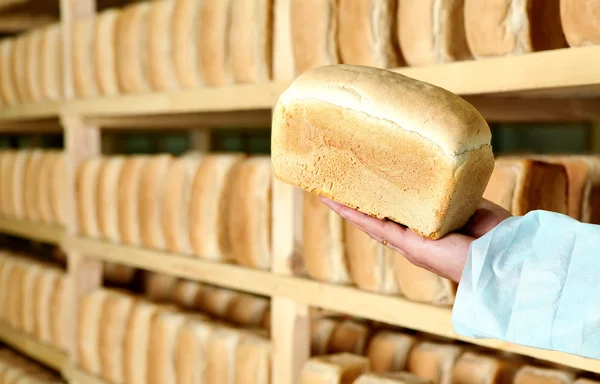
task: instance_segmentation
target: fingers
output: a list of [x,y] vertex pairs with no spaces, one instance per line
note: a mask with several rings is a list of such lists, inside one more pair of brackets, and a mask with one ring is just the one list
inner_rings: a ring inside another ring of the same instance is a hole
[[494,228],[503,221],[512,215],[505,209],[487,200],[483,200],[475,213],[464,228],[460,231],[464,234],[476,238],[481,237]]

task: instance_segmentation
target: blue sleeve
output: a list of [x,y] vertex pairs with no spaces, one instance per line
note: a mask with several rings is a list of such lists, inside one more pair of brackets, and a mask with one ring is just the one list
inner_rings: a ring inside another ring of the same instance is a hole
[[581,223],[566,216],[544,211],[534,211],[522,217],[512,217],[481,238],[472,243],[460,283],[453,311],[453,325],[456,333],[470,338],[492,338],[533,347],[560,351],[600,360],[600,226]]

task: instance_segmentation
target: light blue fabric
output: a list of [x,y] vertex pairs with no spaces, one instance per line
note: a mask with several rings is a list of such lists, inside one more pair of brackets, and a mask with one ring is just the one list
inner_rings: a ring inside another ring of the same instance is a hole
[[512,217],[481,238],[472,243],[459,287],[453,311],[453,325],[456,333],[473,338],[491,338],[543,349],[557,350],[582,356],[600,359],[600,226],[581,223],[566,216],[544,211],[534,211],[522,217]]

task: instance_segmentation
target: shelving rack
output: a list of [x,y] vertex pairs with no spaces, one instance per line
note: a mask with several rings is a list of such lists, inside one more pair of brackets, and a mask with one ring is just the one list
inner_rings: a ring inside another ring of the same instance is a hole
[[[41,132],[62,126],[67,166],[67,224],[64,229],[0,218],[0,232],[62,246],[66,253],[72,296],[68,328],[72,334],[71,349],[64,354],[0,324],[0,339],[29,356],[59,371],[71,382],[103,383],[75,367],[75,315],[80,296],[101,285],[102,261],[109,261],[272,297],[273,383],[284,384],[296,382],[300,368],[309,355],[310,330],[309,307],[316,307],[345,313],[505,351],[512,352],[600,374],[600,361],[561,353],[519,346],[493,340],[469,340],[455,335],[452,329],[450,309],[411,302],[401,298],[374,294],[350,287],[327,284],[295,277],[292,268],[301,232],[299,214],[301,201],[299,191],[275,181],[273,193],[273,264],[270,272],[194,259],[159,251],[123,246],[77,236],[74,188],[75,169],[82,160],[100,153],[100,133],[102,129],[140,128],[165,129],[165,125],[196,130],[195,148],[208,148],[208,130],[233,125],[248,128],[269,126],[272,109],[282,91],[290,84],[293,73],[290,61],[291,51],[285,17],[287,0],[277,0],[274,81],[268,84],[242,85],[96,99],[74,100],[70,75],[70,49],[68,43],[63,45],[66,101],[41,105],[25,105],[0,110],[0,132],[20,132],[21,128]],[[399,68],[397,72],[443,87],[468,99],[491,121],[600,121],[600,71],[592,63],[600,63],[600,46],[557,50],[521,56],[454,63],[422,68]],[[60,0],[60,13],[65,42],[70,42],[72,21],[94,14],[96,5],[94,0]]]

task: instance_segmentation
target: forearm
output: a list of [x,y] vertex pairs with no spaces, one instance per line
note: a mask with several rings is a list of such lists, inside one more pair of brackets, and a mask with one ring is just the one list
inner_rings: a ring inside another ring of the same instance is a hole
[[593,358],[600,359],[600,226],[580,223],[563,215],[536,210],[523,217],[514,217],[507,220],[483,237],[472,243],[459,287],[453,314],[453,323],[456,332],[465,336],[477,338],[493,338],[544,349],[553,349]]

